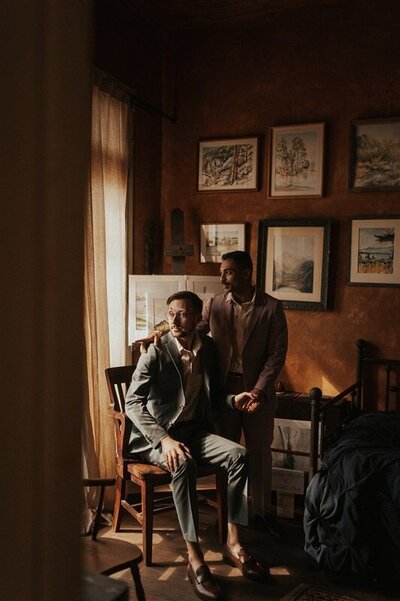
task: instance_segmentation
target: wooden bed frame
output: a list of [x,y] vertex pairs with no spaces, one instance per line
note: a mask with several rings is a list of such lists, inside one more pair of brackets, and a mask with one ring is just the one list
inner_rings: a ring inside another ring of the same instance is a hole
[[[368,344],[361,339],[356,341],[357,352],[356,379],[353,384],[325,403],[321,403],[322,393],[320,388],[315,387],[310,390],[311,418],[309,473],[309,483],[318,468],[318,459],[322,459],[326,451],[334,442],[337,438],[344,425],[365,411],[364,392],[365,371],[372,365],[384,370],[384,412],[389,411],[391,394],[395,395],[397,401],[400,393],[399,379],[400,375],[400,360],[368,356]],[[326,425],[328,412],[335,406],[346,401],[351,405],[344,420],[340,422],[334,432],[327,433]],[[396,403],[395,409],[399,410],[400,406]]]

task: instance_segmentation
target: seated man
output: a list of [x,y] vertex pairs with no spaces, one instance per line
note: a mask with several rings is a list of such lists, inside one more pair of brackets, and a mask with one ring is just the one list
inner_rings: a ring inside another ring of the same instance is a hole
[[[157,345],[150,345],[147,353],[141,355],[126,397],[125,411],[133,424],[129,450],[143,461],[155,464],[171,472],[172,479],[171,488],[180,526],[188,551],[188,576],[198,598],[214,600],[220,598],[221,591],[204,561],[204,557],[198,541],[198,516],[196,486],[196,467],[198,462],[216,464],[226,468],[228,479],[228,533],[223,555],[225,562],[240,568],[244,576],[255,580],[267,581],[271,578],[268,570],[263,567],[242,548],[239,539],[238,524],[247,525],[247,451],[241,445],[211,433],[213,429],[212,413],[222,401],[218,385],[218,358],[215,345],[210,337],[195,332],[202,315],[202,300],[193,292],[183,291],[171,295],[167,301],[170,330]],[[237,395],[228,395],[224,401],[233,411],[255,412],[258,408],[258,402],[250,393],[244,392]]]

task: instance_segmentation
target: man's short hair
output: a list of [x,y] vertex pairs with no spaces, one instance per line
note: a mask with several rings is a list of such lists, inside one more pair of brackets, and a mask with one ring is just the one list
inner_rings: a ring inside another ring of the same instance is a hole
[[175,300],[188,300],[192,302],[193,309],[196,314],[201,314],[203,309],[203,302],[201,298],[196,294],[190,291],[179,291],[170,295],[166,302],[167,306],[168,305]]
[[245,269],[249,269],[252,273],[253,267],[253,263],[250,254],[244,251],[233,251],[225,253],[221,256],[222,261],[231,260],[235,262],[240,268]]

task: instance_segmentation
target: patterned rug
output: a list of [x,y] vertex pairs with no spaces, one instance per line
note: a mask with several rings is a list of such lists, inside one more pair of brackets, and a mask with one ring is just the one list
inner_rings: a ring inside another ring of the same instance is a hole
[[328,591],[315,586],[302,583],[282,597],[280,601],[358,601],[355,598]]

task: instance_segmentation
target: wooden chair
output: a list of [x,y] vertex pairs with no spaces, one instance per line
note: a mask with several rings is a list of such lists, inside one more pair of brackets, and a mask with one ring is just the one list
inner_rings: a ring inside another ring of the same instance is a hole
[[101,514],[103,506],[104,494],[105,487],[115,485],[115,479],[111,479],[93,478],[94,479],[82,479],[82,485],[86,487],[99,487],[100,489],[97,506],[93,523],[91,535],[82,536],[82,557],[84,569],[89,572],[98,574],[109,575],[116,573],[124,569],[130,569],[134,583],[138,601],[145,601],[145,596],[141,581],[138,565],[143,559],[142,553],[137,545],[124,541],[103,537],[98,540],[97,535],[100,526]]
[[[155,513],[169,510],[174,507],[171,501],[166,505],[165,498],[161,500],[161,504],[155,503],[155,487],[169,485],[171,481],[170,473],[156,466],[138,462],[132,459],[128,452],[128,446],[130,430],[130,421],[125,414],[125,395],[130,383],[135,366],[130,365],[105,369],[110,398],[115,410],[110,412],[114,420],[116,439],[116,450],[117,470],[113,522],[114,531],[119,531],[121,525],[122,507],[142,525],[143,551],[146,566],[152,565],[152,553],[153,519]],[[225,543],[227,528],[227,483],[225,470],[216,466],[200,465],[198,471],[198,477],[215,476],[216,488],[216,502],[206,498],[209,503],[217,508],[218,524],[218,535],[221,543]],[[140,489],[140,503],[138,507],[129,503],[126,498],[126,481],[134,482]]]

